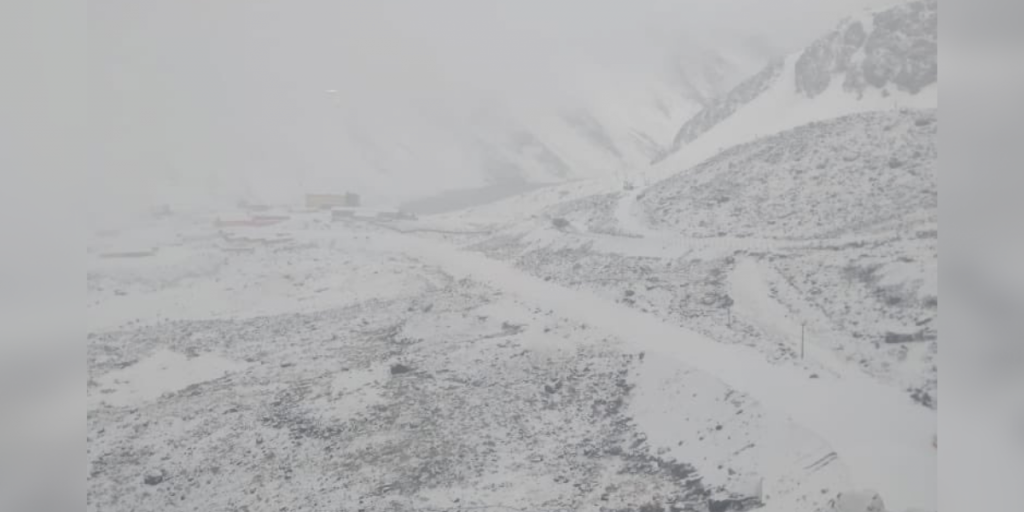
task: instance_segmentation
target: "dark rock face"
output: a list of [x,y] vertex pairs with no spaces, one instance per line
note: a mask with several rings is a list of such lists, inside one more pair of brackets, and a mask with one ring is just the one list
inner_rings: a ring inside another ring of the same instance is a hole
[[708,505],[709,512],[745,512],[763,506],[762,502],[755,498],[735,498],[715,499],[709,500]]
[[556,218],[552,220],[552,225],[557,229],[564,229],[569,226],[569,222],[563,218]]
[[867,29],[863,21],[848,20],[835,31],[817,40],[799,57],[795,65],[795,80],[797,91],[812,98],[825,91],[837,74],[844,74],[843,89],[861,95],[868,86],[881,89],[890,86],[913,94],[937,81],[937,27],[938,9],[936,0],[920,0],[874,14]]
[[163,482],[166,477],[166,473],[162,470],[157,470],[155,471],[150,471],[145,474],[143,478],[143,482],[147,485],[157,485]]
[[[794,64],[794,79],[796,92],[811,99],[825,92],[834,80],[841,80],[844,91],[861,97],[869,87],[880,89],[886,97],[892,88],[915,94],[925,87],[937,82],[937,0],[916,0],[865,18],[847,20],[832,32],[820,38],[803,51]],[[671,148],[654,159],[655,163],[697,139],[777,83],[786,68],[783,60],[773,60],[760,72],[738,85],[725,96],[709,104],[685,123],[676,134]]]
[[756,98],[771,87],[783,69],[783,60],[774,60],[757,74],[746,80],[732,90],[724,97],[705,108],[683,125],[676,135],[673,142],[673,151],[689,143],[719,123],[723,121],[744,105]]
[[834,56],[835,33],[817,41],[805,50],[795,65],[796,81],[797,90],[811,97],[816,96],[827,89],[831,81]]
[[412,368],[402,364],[393,364],[390,369],[390,373],[393,375],[398,375],[408,373],[412,371]]

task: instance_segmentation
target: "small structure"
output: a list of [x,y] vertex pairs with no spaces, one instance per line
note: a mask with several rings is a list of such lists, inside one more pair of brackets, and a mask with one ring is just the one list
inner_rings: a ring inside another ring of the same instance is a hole
[[927,326],[920,328],[891,328],[885,332],[883,340],[885,344],[898,344],[933,341],[937,338],[937,332],[932,326]]

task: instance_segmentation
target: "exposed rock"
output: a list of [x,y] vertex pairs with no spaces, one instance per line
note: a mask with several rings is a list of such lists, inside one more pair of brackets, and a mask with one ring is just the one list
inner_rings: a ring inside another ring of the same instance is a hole
[[723,98],[714,102],[687,121],[680,129],[674,138],[672,151],[676,150],[689,143],[719,123],[723,121],[744,105],[756,98],[771,87],[784,68],[782,60],[777,59],[770,62],[762,71],[743,82],[733,89]]
[[393,364],[390,368],[390,372],[392,375],[396,375],[408,373],[412,371],[411,367],[401,364]]
[[156,469],[148,471],[144,474],[143,481],[146,485],[157,485],[163,482],[166,478],[166,472],[161,469]]
[[[824,92],[835,78],[842,78],[844,90],[862,95],[867,86],[882,89],[891,84],[898,89],[914,94],[937,81],[937,1],[923,0],[906,4],[874,14],[870,20],[850,20],[843,23],[838,29],[814,42],[800,56],[795,65],[795,81],[797,91],[812,98]],[[865,29],[865,21],[871,26],[870,30]]]
[[[810,98],[820,95],[836,80],[840,80],[844,91],[860,96],[870,87],[880,89],[883,96],[889,95],[888,86],[914,94],[937,81],[937,27],[938,9],[936,0],[917,0],[858,19],[849,19],[840,24],[838,28],[815,41],[801,53],[794,64],[793,75],[796,92]],[[768,90],[782,78],[785,67],[783,59],[774,59],[758,73],[741,83],[724,96],[706,106],[679,129],[670,148],[653,161],[659,161],[695,140]]]
[[743,512],[761,507],[763,505],[759,499],[748,497],[734,498],[712,499],[708,501],[708,512]]

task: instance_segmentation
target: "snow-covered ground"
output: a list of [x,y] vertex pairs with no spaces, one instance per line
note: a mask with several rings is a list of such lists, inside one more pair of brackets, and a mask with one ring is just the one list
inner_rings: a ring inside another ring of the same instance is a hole
[[[826,510],[841,492],[864,487],[878,489],[895,511],[911,506],[934,507],[933,411],[917,406],[903,394],[812,348],[806,361],[770,361],[757,349],[722,343],[585,290],[571,289],[430,237],[372,225],[290,223],[291,243],[234,254],[202,240],[171,246],[176,251],[220,255],[221,264],[188,272],[201,258],[160,256],[95,260],[94,274],[109,282],[141,283],[112,293],[103,286],[90,287],[89,510],[227,508],[379,510],[394,507],[425,510],[484,507],[530,510],[636,510],[646,506],[703,506],[730,493],[760,491],[764,510]],[[774,306],[761,290],[747,286],[746,296],[736,291],[736,321],[772,322]]]
[[[646,187],[578,196],[572,193],[523,196],[516,205],[534,213],[516,224],[497,217],[490,234],[458,239],[466,247],[509,262],[534,275],[605,296],[720,340],[757,347],[771,359],[794,357],[791,347],[798,334],[792,327],[783,332],[739,315],[735,323],[726,326],[729,302],[736,299],[725,278],[743,270],[735,261],[754,261],[780,309],[803,325],[808,339],[833,351],[833,355],[898,388],[928,407],[936,406],[937,189],[934,171],[936,120],[934,110],[858,114],[818,123],[739,146],[671,178]],[[493,211],[512,205],[495,204]]]
[[[483,163],[441,152],[454,133],[415,138],[419,125],[394,132],[406,109],[398,103],[363,119],[387,139],[354,141],[377,166],[451,163],[555,183],[510,197],[456,211],[390,221],[362,215],[333,221],[330,212],[278,207],[270,218],[229,210],[156,211],[146,220],[106,225],[88,244],[87,310],[88,510],[344,510],[534,510],[742,512],[896,512],[937,509],[936,463],[938,247],[936,158],[935,1],[917,0],[849,19],[804,50],[779,60],[717,100],[705,96],[725,83],[689,83],[683,96],[668,82],[602,84],[607,91],[555,116],[518,108],[512,117],[480,114],[471,131]],[[426,172],[385,190],[448,187]],[[703,108],[681,126],[669,151],[654,135],[671,133],[699,103]],[[423,163],[421,151],[441,159]]]
[[[813,210],[786,212],[779,232],[742,225],[770,220],[776,212],[706,229],[695,215],[650,219],[645,209],[681,179],[647,187],[597,180],[553,187],[457,213],[393,222],[354,219],[332,223],[326,213],[296,213],[271,226],[217,227],[208,216],[177,217],[102,236],[93,245],[89,271],[89,509],[328,509],[699,510],[866,511],[877,491],[890,511],[936,507],[936,381],[937,231],[929,178],[920,175],[921,204],[893,215],[875,209],[876,222],[851,222],[849,214],[833,216],[822,226]],[[912,133],[900,141],[928,141],[935,119],[920,124],[921,113],[895,113],[820,125],[872,141],[879,131]],[[760,197],[745,178],[732,193],[734,204],[756,204]],[[708,184],[733,171],[714,160],[700,171]],[[871,175],[840,176],[852,199]],[[926,162],[903,165],[891,172],[930,171]],[[866,148],[861,162],[877,160]]]
[[[837,379],[819,378],[812,384],[806,384],[809,375],[803,367],[771,364],[755,351],[718,343],[691,331],[666,324],[653,316],[641,314],[630,308],[529,277],[491,261],[463,253],[440,251],[437,258],[490,283],[497,282],[501,288],[515,291],[545,305],[612,332],[659,357],[668,357],[716,376],[732,388],[749,394],[763,404],[784,412],[826,439],[853,469],[855,479],[860,485],[877,489],[899,508],[915,506],[935,507],[935,453],[930,441],[935,429],[935,412],[917,406],[898,389],[883,385],[853,368],[847,368],[825,356],[814,362],[828,369],[844,369]],[[890,418],[891,422],[880,422],[879,417]]]
[[[937,304],[937,206],[934,170],[936,120],[933,111],[900,111],[859,114],[826,121],[740,146],[663,182],[629,191],[609,182],[546,190],[480,209],[495,212],[519,210],[521,217],[494,215],[489,233],[449,240],[491,258],[506,261],[543,282],[544,291],[519,289],[567,309],[626,338],[674,340],[649,351],[676,358],[795,417],[837,449],[837,457],[852,467],[859,484],[880,490],[890,506],[935,506],[935,431],[937,335],[934,324]],[[790,377],[797,368],[809,384],[779,384],[773,397],[773,376],[757,376],[753,365]],[[888,411],[862,425],[844,414],[852,403],[865,403],[865,416]],[[788,405],[782,389],[822,390],[820,401],[801,395]],[[696,343],[683,355],[685,341],[715,339],[715,344]],[[515,287],[526,278],[508,276],[502,286]],[[703,359],[718,350],[737,350],[737,354]],[[503,271],[492,267],[478,274],[493,279]],[[852,440],[847,428],[869,434],[867,438]],[[644,323],[629,323],[630,314],[642,315]],[[891,413],[904,418],[892,421],[879,419]],[[726,193],[729,202],[714,201]],[[894,450],[914,447],[898,456]]]
[[811,124],[731,148],[706,161],[649,188],[639,202],[645,219],[662,230],[693,236],[754,236],[784,238],[819,238],[868,229],[879,224],[915,220],[911,217],[931,214],[931,221],[937,220],[937,119],[934,109],[857,114]]

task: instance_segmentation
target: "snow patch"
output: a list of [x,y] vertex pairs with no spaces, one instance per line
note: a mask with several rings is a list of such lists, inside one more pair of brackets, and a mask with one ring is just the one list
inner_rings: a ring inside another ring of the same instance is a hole
[[191,358],[179,353],[166,350],[161,350],[143,360],[121,369],[110,372],[97,379],[99,396],[90,397],[90,408],[95,407],[97,402],[117,407],[136,405],[156,399],[166,393],[173,393],[195,384],[220,378],[226,375],[244,370],[251,365],[230,360],[211,354],[204,354]]

